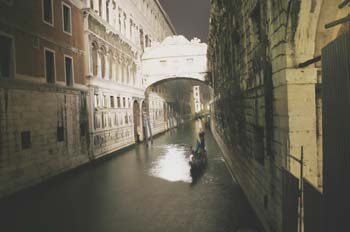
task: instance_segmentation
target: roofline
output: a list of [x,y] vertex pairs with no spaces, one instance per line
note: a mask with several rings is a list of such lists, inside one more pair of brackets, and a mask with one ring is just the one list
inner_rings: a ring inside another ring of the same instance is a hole
[[156,3],[162,13],[171,29],[175,36],[176,34],[177,36],[177,33],[175,27],[174,27],[170,18],[164,9],[159,1],[160,0],[155,0]]

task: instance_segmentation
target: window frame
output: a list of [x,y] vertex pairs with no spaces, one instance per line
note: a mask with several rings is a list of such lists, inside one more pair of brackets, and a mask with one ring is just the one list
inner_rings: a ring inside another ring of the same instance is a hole
[[50,0],[51,2],[51,8],[52,22],[49,22],[45,20],[45,16],[44,1],[46,0],[42,0],[42,19],[43,23],[44,23],[52,27],[54,27],[54,0]]
[[[48,48],[49,47],[44,47],[44,76],[47,84],[56,84],[57,80],[56,79],[57,75],[56,66],[56,54],[55,50]],[[46,60],[46,51],[52,52],[53,53],[54,61],[54,82],[52,83],[48,82],[47,73],[46,65],[47,67]]]
[[[31,131],[27,130],[28,131],[22,131],[21,134],[21,150],[31,149],[32,147],[32,140]],[[28,139],[28,141],[24,141],[27,139]]]
[[[74,60],[72,56],[68,55],[65,54],[63,58],[64,58],[63,65],[64,63],[64,72],[65,82],[66,86],[73,87],[75,83],[74,74]],[[70,59],[72,63],[71,70],[72,68],[72,85],[68,85],[67,81],[66,70],[66,58]]]
[[[72,7],[63,1],[62,2],[62,29],[65,34],[72,36],[73,29],[72,26]],[[67,7],[69,10],[69,20],[70,32],[65,30],[64,25],[65,25],[64,20],[65,20],[64,17],[64,7]]]
[[0,77],[1,78],[15,78],[16,76],[16,58],[15,41],[15,37],[13,35],[5,33],[1,31],[0,32],[0,36],[3,36],[9,38],[11,40],[11,44],[10,65],[10,73],[9,77],[1,76]]

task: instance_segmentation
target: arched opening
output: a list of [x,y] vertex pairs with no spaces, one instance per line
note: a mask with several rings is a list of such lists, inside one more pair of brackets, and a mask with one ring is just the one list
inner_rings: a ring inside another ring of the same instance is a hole
[[134,130],[134,134],[135,142],[137,143],[141,141],[141,132],[142,134],[141,124],[140,120],[141,120],[140,110],[140,106],[138,102],[138,101],[135,100],[133,104],[133,114]]
[[96,42],[94,42],[96,41],[92,42],[91,46],[92,66],[92,70],[93,76],[97,76],[98,74],[98,46]]
[[116,80],[119,84],[121,82],[122,78],[122,66],[120,54],[117,54],[116,59]]
[[102,9],[103,3],[102,5],[102,0],[99,0],[99,16],[102,17]]
[[108,72],[107,79],[112,80],[113,80],[114,76],[113,78],[113,71],[114,59],[114,55],[112,50],[111,49],[108,53]]
[[143,52],[144,49],[144,34],[142,29],[140,29],[140,45]]
[[147,99],[146,101],[145,99],[142,103],[142,131],[144,140],[147,140],[145,139],[149,136],[148,133],[148,121],[146,120],[149,120],[148,103]]
[[133,63],[132,69],[132,73],[133,85],[137,84],[136,83],[136,79],[137,67],[135,63]]
[[94,9],[94,0],[90,0],[90,8],[93,9]]
[[129,63],[126,63],[126,83],[129,84],[130,84],[130,67]]
[[317,28],[315,42],[315,56],[321,55],[321,50],[330,42],[334,40],[340,33],[342,33],[348,29],[348,24],[346,23],[330,28],[326,29],[325,25],[338,19],[345,17],[348,13],[347,7],[341,10],[338,7],[340,1],[336,0],[323,0],[321,5],[320,10]]
[[105,78],[106,76],[106,50],[104,46],[103,48],[102,46],[100,55],[101,65],[101,72],[102,78]]
[[110,22],[110,10],[109,3],[110,5],[110,0],[107,0],[106,3],[106,20],[109,24]]
[[[163,121],[164,129],[167,130],[176,127],[180,124],[195,117],[196,113],[194,109],[194,104],[196,97],[200,99],[201,111],[199,115],[205,115],[209,114],[209,101],[210,103],[213,89],[205,82],[194,78],[184,78],[166,78],[156,82],[146,88],[145,94],[150,104],[150,115],[153,109],[158,110],[158,118],[150,121],[156,122]],[[162,99],[162,104],[158,106],[152,106],[152,102],[159,100],[157,99]],[[195,85],[199,89],[196,96],[194,89]]]

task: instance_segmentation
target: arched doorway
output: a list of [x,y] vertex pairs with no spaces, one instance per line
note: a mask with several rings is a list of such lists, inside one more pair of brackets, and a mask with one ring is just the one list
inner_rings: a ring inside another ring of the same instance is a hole
[[138,101],[135,100],[133,104],[133,109],[134,133],[135,142],[137,143],[141,141],[141,125],[140,118],[141,120],[140,110],[140,106],[138,102]]

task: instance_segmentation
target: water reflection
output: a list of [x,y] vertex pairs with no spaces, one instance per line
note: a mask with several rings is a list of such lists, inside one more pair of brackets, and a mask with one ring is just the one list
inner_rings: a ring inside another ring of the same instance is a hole
[[188,162],[188,154],[186,154],[188,151],[184,145],[174,144],[168,144],[163,147],[164,151],[163,155],[153,162],[150,172],[150,175],[172,182],[183,181],[181,182],[191,183],[192,179],[190,171],[190,166]]

